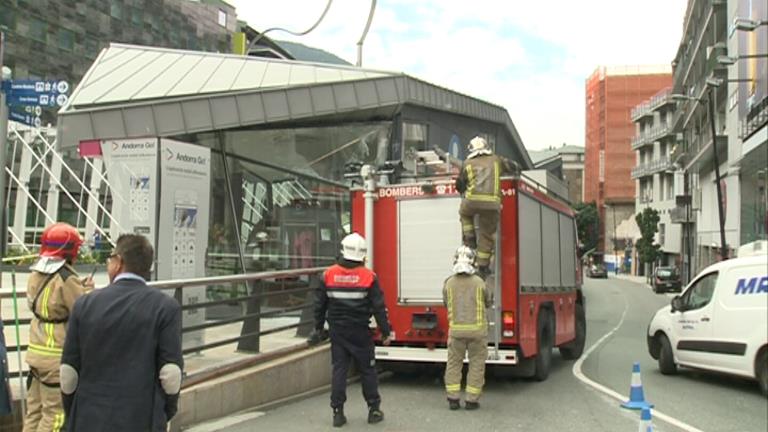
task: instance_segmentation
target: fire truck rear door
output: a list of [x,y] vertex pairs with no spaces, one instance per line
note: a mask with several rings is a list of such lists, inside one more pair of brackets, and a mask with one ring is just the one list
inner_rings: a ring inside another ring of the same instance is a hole
[[444,280],[450,275],[453,255],[457,247],[461,245],[461,227],[458,213],[460,197],[432,197],[424,199],[406,199],[398,201],[398,233],[399,281],[398,302],[404,304],[442,304],[442,289]]

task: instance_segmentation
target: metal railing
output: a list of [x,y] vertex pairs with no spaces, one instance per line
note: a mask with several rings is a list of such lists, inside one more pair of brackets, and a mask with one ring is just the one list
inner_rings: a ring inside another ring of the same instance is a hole
[[636,121],[644,116],[652,113],[659,107],[667,103],[672,103],[673,101],[670,96],[672,92],[671,88],[668,87],[660,91],[645,102],[641,103],[631,110],[631,120]]
[[635,179],[641,177],[654,174],[655,173],[671,169],[674,167],[670,160],[666,157],[662,157],[643,164],[638,165],[631,170],[631,178]]
[[654,141],[672,133],[671,123],[662,123],[642,132],[633,138],[631,145],[631,148],[635,151],[646,144],[653,143]]
[[[209,329],[242,322],[243,326],[238,335],[228,334],[216,340],[204,340],[203,343],[184,347],[182,352],[186,355],[237,343],[237,351],[260,352],[260,337],[304,326],[312,326],[313,318],[309,312],[312,306],[311,292],[314,288],[315,279],[325,268],[312,268],[196,278],[180,280],[154,281],[147,283],[150,287],[166,291],[173,291],[173,297],[180,303],[182,312],[207,308],[222,305],[246,305],[245,312],[236,316],[217,319],[209,319],[200,324],[182,326],[182,334]],[[212,287],[224,285],[235,287],[244,284],[249,288],[245,295],[229,298],[209,300],[192,304],[182,304],[182,293],[184,289],[196,287]],[[26,298],[26,292],[17,290],[14,273],[13,291],[0,293],[0,299],[14,299],[14,317],[2,320],[4,326],[16,326],[17,341],[6,340],[8,353],[26,352],[28,344],[21,344],[18,337],[20,327],[29,326],[31,318],[19,318],[19,300]],[[296,317],[299,312],[298,321],[262,330],[260,321],[263,318]],[[300,302],[273,307],[268,310],[263,309],[265,300],[278,299],[289,296],[304,298]],[[18,378],[20,373],[26,375],[28,371],[23,363],[10,372],[10,376]]]

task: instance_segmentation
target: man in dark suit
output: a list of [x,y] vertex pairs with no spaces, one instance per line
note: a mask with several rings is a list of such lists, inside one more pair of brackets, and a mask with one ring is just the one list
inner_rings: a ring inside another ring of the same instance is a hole
[[107,263],[110,285],[77,299],[71,314],[61,362],[61,385],[67,421],[67,430],[80,432],[99,431],[166,431],[168,421],[176,414],[182,374],[183,360],[181,350],[181,309],[172,297],[146,285],[153,261],[153,249],[147,239],[139,235],[127,234],[119,237]]

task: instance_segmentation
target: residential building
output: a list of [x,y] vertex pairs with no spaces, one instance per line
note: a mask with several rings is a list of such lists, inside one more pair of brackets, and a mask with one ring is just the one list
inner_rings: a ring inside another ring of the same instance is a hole
[[682,263],[681,225],[672,223],[671,215],[676,206],[676,195],[682,195],[682,172],[669,155],[674,151],[677,144],[676,136],[671,126],[676,110],[676,101],[672,95],[671,87],[667,87],[631,111],[631,118],[636,126],[636,134],[632,142],[632,148],[636,153],[636,165],[632,170],[632,179],[635,180],[636,190],[635,208],[638,213],[649,207],[657,210],[660,218],[656,240],[661,247],[662,256],[659,261],[658,265],[674,265],[680,268]]
[[[693,0],[688,3],[680,46],[674,61],[674,92],[684,98],[674,119],[674,127],[681,141],[673,157],[685,170],[685,179],[681,204],[675,211],[690,218],[677,218],[684,223],[683,235],[690,248],[691,275],[721,258],[721,220],[718,203],[721,204],[726,254],[731,257],[739,244],[766,237],[766,195],[765,178],[768,111],[768,68],[765,57],[768,53],[767,28],[758,27],[751,31],[739,31],[733,24],[739,17],[765,21],[768,7],[764,2],[744,0],[727,3],[723,1],[703,2]],[[709,118],[710,102],[713,106],[714,116]],[[721,198],[718,202],[718,185]],[[720,177],[715,174],[718,166]],[[743,58],[748,53],[752,58]]]
[[631,176],[631,171],[635,164],[635,155],[630,143],[635,136],[635,126],[630,117],[630,112],[634,107],[670,85],[672,80],[671,69],[667,66],[627,66],[607,67],[601,66],[586,81],[586,106],[585,169],[584,202],[595,202],[600,216],[601,225],[597,249],[601,251],[619,250],[620,246],[615,240],[612,245],[605,240],[615,238],[615,224],[606,221],[606,205],[611,207],[611,219],[615,219],[618,223],[635,215],[635,183]]
[[[768,84],[768,2],[756,0],[742,0],[729,3],[727,22],[732,24],[729,29],[728,52],[734,64],[728,67],[727,93],[729,96],[726,128],[729,139],[729,158],[739,178],[738,194],[739,246],[754,241],[768,239]],[[751,31],[739,30],[732,25],[735,21],[744,19],[764,23]]]
[[79,0],[75,1],[55,0],[0,0],[0,24],[6,27],[6,42],[4,63],[12,69],[14,78],[65,79],[74,85],[80,80],[102,49],[110,42],[116,42],[217,52],[231,52],[231,34],[238,30],[235,8],[222,1],[160,0]]
[[584,170],[584,147],[580,146],[570,145],[563,144],[560,148],[550,147],[544,150],[532,150],[528,152],[536,169],[542,169],[546,170],[564,182],[567,189],[567,198],[573,204],[583,202]]

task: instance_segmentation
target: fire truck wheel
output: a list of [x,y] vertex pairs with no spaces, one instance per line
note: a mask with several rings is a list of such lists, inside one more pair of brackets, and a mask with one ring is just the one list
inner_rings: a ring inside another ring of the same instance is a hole
[[660,346],[660,350],[658,362],[660,372],[665,375],[671,375],[677,373],[677,365],[675,364],[671,345],[666,335],[660,334],[658,338]]
[[584,308],[582,304],[576,304],[575,311],[575,330],[576,334],[574,340],[558,348],[562,357],[567,360],[575,360],[581,357],[585,346],[586,334],[586,320]]
[[550,313],[546,310],[542,310],[539,315],[538,326],[539,351],[535,359],[535,368],[534,379],[538,381],[543,381],[547,379],[550,371],[551,366],[553,342],[553,324]]

